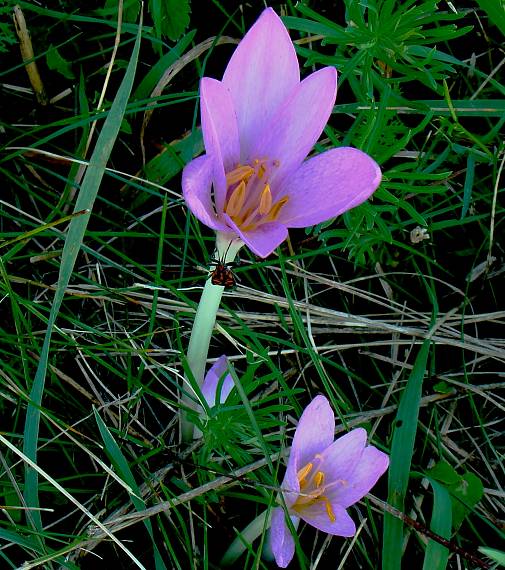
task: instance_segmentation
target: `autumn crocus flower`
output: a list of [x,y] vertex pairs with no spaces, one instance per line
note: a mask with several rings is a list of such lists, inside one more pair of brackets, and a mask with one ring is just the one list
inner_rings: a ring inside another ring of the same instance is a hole
[[[295,525],[299,518],[327,534],[349,537],[355,535],[356,527],[346,509],[366,495],[385,471],[389,463],[388,456],[374,447],[366,444],[367,432],[361,428],[355,429],[334,441],[335,417],[325,396],[317,396],[303,412],[295,433],[285,476],[281,488],[288,512]],[[286,568],[294,555],[295,543],[285,519],[284,508],[278,507],[272,512],[271,529],[271,548],[278,566]]]
[[193,213],[200,221],[222,234],[229,240],[245,244],[259,257],[267,257],[287,236],[288,228],[306,227],[328,220],[361,203],[368,198],[380,183],[381,173],[376,163],[366,154],[356,149],[347,147],[332,149],[304,162],[327,122],[335,102],[337,77],[334,67],[325,67],[300,81],[297,57],[286,28],[272,9],[267,8],[242,40],[232,56],[221,81],[206,77],[202,78],[200,86],[202,128],[206,154],[190,162],[184,170],[182,183],[185,200]]
[[228,361],[225,355],[222,355],[213,365],[206,374],[201,388],[202,394],[209,408],[216,406],[216,398],[220,404],[225,402],[234,385],[233,378],[229,373],[222,377],[228,369]]

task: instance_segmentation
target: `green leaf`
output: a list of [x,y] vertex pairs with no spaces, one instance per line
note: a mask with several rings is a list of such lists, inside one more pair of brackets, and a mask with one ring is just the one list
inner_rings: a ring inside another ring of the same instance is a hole
[[483,554],[500,565],[505,567],[505,552],[495,549],[487,547],[479,547],[478,550]]
[[180,37],[188,26],[190,21],[190,4],[189,0],[151,0],[149,9],[153,18],[155,29],[158,37],[165,36],[174,41]]
[[447,485],[458,484],[460,477],[454,468],[448,463],[444,461],[440,461],[428,470],[427,474],[438,481]]
[[[404,512],[404,503],[408,484],[416,434],[423,380],[430,348],[430,340],[425,340],[418,354],[400,402],[396,418],[392,444],[388,483],[388,503],[400,511]],[[400,570],[403,540],[403,521],[386,512],[384,523],[382,561],[382,568],[390,570]]]
[[488,20],[490,24],[495,24],[499,29],[505,37],[505,0],[476,0],[481,9],[485,11],[488,16]]
[[454,532],[458,529],[466,517],[476,504],[482,499],[483,493],[483,485],[481,480],[474,474],[466,471],[461,476],[456,472],[453,467],[444,461],[440,461],[428,471],[427,475],[445,485],[451,496],[452,502],[453,526]]
[[[95,417],[103,442],[105,446],[105,450],[116,471],[127,485],[132,489],[135,495],[131,495],[131,499],[137,511],[144,511],[146,507],[145,503],[141,496],[140,490],[137,484],[128,462],[114,438],[98,413],[96,409],[93,409]],[[167,570],[163,561],[156,542],[154,536],[151,520],[146,518],[143,522],[152,540],[156,570]]]
[[455,498],[453,501],[453,527],[455,531],[459,528],[463,521],[473,508],[482,498],[484,493],[484,489],[482,481],[475,475],[469,472],[465,472],[456,485],[450,487],[450,492]]
[[196,33],[195,29],[184,36],[168,53],[164,55],[151,67],[134,92],[134,99],[142,99],[150,97],[151,94],[166,70],[178,60],[183,55],[187,48],[191,43]]
[[[84,236],[90,216],[86,214],[73,218],[69,226],[62,254],[58,283],[53,302],[35,376],[30,393],[30,402],[27,409],[24,428],[23,453],[36,464],[40,421],[40,408],[43,396],[48,363],[50,343],[53,330]],[[142,25],[140,24],[128,67],[103,126],[90,159],[74,208],[74,212],[85,210],[91,212],[111,153],[119,131],[133,84],[140,46]],[[24,492],[26,504],[34,509],[29,516],[35,528],[42,530],[42,524],[40,513],[37,509],[39,505],[38,490],[38,472],[27,464],[25,468],[25,479]]]
[[[430,529],[435,533],[446,539],[450,539],[452,522],[451,499],[449,492],[444,486],[432,479],[428,478],[434,492],[432,517],[430,525]],[[431,539],[430,538],[426,549],[423,566],[423,570],[445,570],[448,561],[449,551],[446,547]]]
[[68,79],[71,80],[75,78],[75,76],[71,68],[71,63],[64,58],[59,52],[57,48],[52,45],[50,45],[46,53],[46,61],[47,65],[50,70],[56,71]]

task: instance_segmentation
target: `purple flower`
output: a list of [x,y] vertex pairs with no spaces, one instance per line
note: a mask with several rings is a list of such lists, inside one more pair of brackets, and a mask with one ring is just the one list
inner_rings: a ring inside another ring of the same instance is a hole
[[233,378],[228,372],[221,383],[220,380],[228,369],[228,363],[226,355],[222,355],[212,366],[207,373],[201,387],[202,393],[210,409],[216,405],[216,397],[219,397],[219,403],[224,403],[234,386]]
[[[367,432],[361,428],[355,429],[334,441],[335,417],[325,396],[317,396],[307,407],[301,417],[294,436],[285,476],[281,487],[285,503],[292,520],[297,523],[299,518],[327,534],[348,537],[355,535],[356,527],[346,509],[366,495],[385,471],[389,463],[388,456],[374,447],[366,444]],[[285,521],[285,513],[281,506],[272,511],[271,532],[271,547],[278,566],[285,568],[292,559],[295,549],[294,540]]]
[[266,257],[287,238],[288,228],[302,228],[328,220],[361,203],[368,198],[380,183],[381,173],[377,164],[365,153],[350,147],[332,149],[304,162],[320,135],[331,113],[335,101],[337,78],[334,67],[327,67],[313,73],[300,82],[298,60],[286,28],[272,9],[267,8],[239,44],[226,68],[222,81],[203,76],[200,86],[202,128],[206,154],[190,162],[184,170],[182,181],[184,197],[193,214],[202,222],[232,240],[239,240],[260,257]]

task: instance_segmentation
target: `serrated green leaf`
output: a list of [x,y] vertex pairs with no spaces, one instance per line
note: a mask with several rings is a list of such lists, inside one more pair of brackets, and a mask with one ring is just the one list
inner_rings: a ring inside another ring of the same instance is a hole
[[46,53],[46,64],[50,70],[56,71],[62,75],[66,78],[70,80],[74,79],[76,77],[72,71],[70,62],[68,61],[61,55],[56,47],[52,45],[50,45]]
[[165,36],[174,41],[180,37],[188,26],[190,21],[190,4],[189,0],[165,0],[162,2],[159,0],[151,0],[149,9],[153,18],[156,32],[159,37]]

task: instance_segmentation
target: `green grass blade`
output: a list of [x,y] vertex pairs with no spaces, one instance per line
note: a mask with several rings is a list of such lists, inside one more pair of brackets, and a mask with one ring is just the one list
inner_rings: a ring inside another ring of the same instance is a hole
[[[25,419],[23,452],[31,461],[36,462],[40,419],[40,408],[44,389],[52,331],[67,288],[89,219],[88,214],[72,218],[63,250],[58,282],[53,302],[39,362],[30,394],[30,400]],[[97,141],[79,192],[74,211],[92,210],[104,172],[121,125],[134,80],[141,39],[141,24],[126,72]],[[38,476],[36,471],[26,464],[24,494],[27,505],[35,508],[39,507],[38,490]],[[41,514],[36,510],[30,512],[29,517],[36,528],[42,530]]]
[[[430,348],[430,340],[425,340],[417,357],[406,387],[401,399],[396,419],[391,451],[391,462],[389,470],[388,493],[388,501],[390,505],[403,512],[404,508],[404,502],[407,489],[417,427],[423,380]],[[382,568],[389,570],[400,570],[403,544],[403,522],[398,518],[386,513],[384,523],[382,562]]]
[[[141,497],[141,493],[134,476],[129,466],[128,462],[114,438],[98,413],[94,408],[94,413],[97,424],[104,443],[106,452],[117,472],[125,482],[128,484],[135,494],[131,495],[132,502],[138,511],[144,511],[146,507],[145,503]],[[155,559],[156,570],[167,570],[163,561],[155,540],[151,520],[147,519],[143,521],[152,541]]]
[[504,0],[475,0],[482,10],[483,10],[488,14],[489,22],[496,25],[505,37],[505,4]]
[[[439,483],[429,478],[429,481],[433,489],[434,495],[433,508],[430,529],[435,533],[450,540],[452,524],[452,507],[450,495],[447,489]],[[448,562],[449,550],[441,544],[430,539],[426,549],[423,566],[423,570],[445,570]]]

